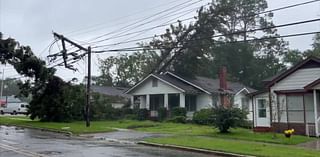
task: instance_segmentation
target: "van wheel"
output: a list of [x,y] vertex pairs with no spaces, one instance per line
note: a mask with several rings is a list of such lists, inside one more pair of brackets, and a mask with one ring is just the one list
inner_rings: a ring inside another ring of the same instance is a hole
[[15,111],[13,111],[13,115],[17,115],[17,112]]
[[3,115],[4,115],[4,113],[1,109],[0,114]]

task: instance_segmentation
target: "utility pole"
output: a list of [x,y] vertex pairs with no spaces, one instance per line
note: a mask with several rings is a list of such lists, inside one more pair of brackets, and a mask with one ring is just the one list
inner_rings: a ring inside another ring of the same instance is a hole
[[1,100],[3,95],[4,81],[4,70],[3,68],[2,75],[1,87],[0,92],[0,98]]
[[86,126],[89,127],[90,127],[90,110],[91,96],[91,92],[90,94],[91,90],[91,48],[89,45],[88,50],[88,69],[87,84],[86,101]]
[[[63,65],[67,68],[76,71],[77,69],[71,64],[80,60],[86,55],[88,54],[88,73],[87,80],[86,96],[85,115],[86,127],[90,127],[90,113],[91,93],[91,56],[92,50],[91,52],[91,47],[86,48],[75,42],[67,38],[60,34],[53,32],[55,38],[56,38],[60,39],[62,44],[62,48],[61,52],[54,54],[48,56],[48,58],[51,58],[51,61],[54,61],[58,58],[56,57],[62,56],[63,62],[63,63],[57,65]],[[74,52],[67,53],[68,50],[66,48],[66,43],[68,43],[80,49]],[[82,54],[75,53],[79,51],[84,51],[84,53]],[[72,61],[72,63],[68,63],[68,61]],[[70,56],[71,56],[71,58],[67,58]]]

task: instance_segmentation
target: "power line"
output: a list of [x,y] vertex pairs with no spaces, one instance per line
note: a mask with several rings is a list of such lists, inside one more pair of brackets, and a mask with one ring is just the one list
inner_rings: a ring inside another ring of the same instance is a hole
[[[287,6],[277,8],[261,12],[251,15],[247,15],[250,16],[257,16],[255,15],[263,14],[276,11],[287,9],[300,6],[312,3],[319,2],[320,0],[311,0],[313,1],[302,2],[304,3],[299,3]],[[141,40],[152,39],[155,37],[160,36],[158,35],[153,35],[155,36],[146,37],[138,39],[135,39],[123,42],[120,42],[112,44],[108,44],[100,46],[94,46],[93,48],[108,46],[113,46],[122,44],[127,43],[136,42]],[[195,17],[193,17],[191,18],[186,18],[189,20],[193,18]],[[107,39],[110,40],[110,39],[111,38]],[[177,23],[176,21],[175,23]]]
[[[73,36],[79,35],[79,33],[77,33],[76,32],[83,32],[81,33],[81,34],[95,31],[95,30],[100,29],[95,27],[106,25],[105,24],[110,22],[111,21],[116,22],[114,21],[119,21],[128,17],[131,17],[138,14],[144,13],[148,10],[155,9],[160,7],[169,5],[179,2],[179,0],[174,0],[168,3],[163,3],[159,5],[149,8],[144,9],[140,11],[135,12],[131,14],[126,15],[121,17],[118,17],[109,21],[103,22],[98,24],[92,25],[88,27],[65,33],[65,34]],[[123,21],[125,22],[119,23],[115,25],[110,26],[110,27],[115,26],[119,26],[117,25],[127,23],[127,21]],[[81,31],[84,31],[85,30],[89,30],[84,32]],[[76,33],[75,35],[72,33]],[[92,29],[94,30],[90,30],[91,29]]]
[[[274,36],[259,38],[251,39],[244,41],[245,40],[237,41],[232,41],[228,42],[220,41],[215,41],[219,44],[228,44],[233,43],[250,42],[266,40],[281,38],[295,37],[300,36],[312,35],[320,33],[320,31],[315,31],[313,32],[307,32],[303,33],[291,34],[279,36]],[[93,51],[93,53],[97,53],[112,52],[130,51],[148,50],[159,50],[164,48],[157,48],[139,47],[126,47],[128,48],[118,49],[113,49],[98,51]],[[180,47],[171,47],[174,48],[183,48],[179,46]]]
[[[135,25],[145,21],[152,18],[157,17],[157,16],[167,12],[171,10],[175,9],[180,6],[183,6],[193,1],[191,0],[186,1],[188,2],[179,3],[179,4],[164,10],[155,14],[152,14],[152,15],[137,21],[129,24],[116,30],[110,32],[96,37],[89,40],[89,41],[91,40],[95,40],[111,34],[118,33],[119,31],[123,31],[124,29],[128,30],[131,27]],[[197,1],[192,3],[192,4],[197,3],[201,1],[202,1],[204,0],[199,0]]]
[[[206,4],[206,5],[194,8],[184,11],[178,12],[180,13],[174,14],[177,15],[183,13],[185,13],[181,15],[177,17],[176,17],[173,19],[171,19],[167,21],[166,22],[156,26],[140,30],[137,31],[124,34],[120,35],[122,34],[117,35],[104,39],[92,42],[91,41],[91,45],[92,43],[96,43],[106,41],[113,39],[124,37],[126,36],[135,34],[140,33],[146,33],[144,32],[148,31],[158,28],[168,26],[170,24],[172,24],[188,20],[193,19],[194,19],[194,17],[185,19],[183,20],[179,20],[175,22],[169,23],[172,21],[177,20],[177,18],[179,18],[189,14],[198,9],[207,5],[209,5],[210,4]],[[173,14],[172,16],[174,16]]]
[[[220,37],[232,35],[241,34],[249,32],[252,32],[266,30],[275,28],[279,28],[284,27],[296,25],[308,23],[320,21],[320,18],[316,18],[318,19],[307,20],[301,21],[290,23],[280,25],[276,25],[262,28],[253,29],[245,31],[240,31],[228,34],[211,36],[214,38],[215,37]],[[148,37],[137,39],[130,40],[128,41],[120,42],[112,44],[108,44],[91,47],[93,48],[97,48],[109,46],[114,46],[128,43],[135,42],[147,39],[151,39],[159,36],[161,35],[153,35],[155,36]]]

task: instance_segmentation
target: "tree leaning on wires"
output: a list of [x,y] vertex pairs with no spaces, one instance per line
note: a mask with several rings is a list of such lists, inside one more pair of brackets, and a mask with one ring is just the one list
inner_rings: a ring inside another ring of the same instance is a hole
[[74,86],[69,83],[65,82],[60,78],[54,75],[56,70],[55,68],[50,68],[46,67],[46,63],[42,60],[35,56],[30,47],[26,46],[21,46],[18,42],[11,38],[3,39],[0,31],[0,64],[8,64],[12,65],[19,74],[29,79],[25,81],[18,84],[20,89],[20,94],[26,96],[32,95],[32,99],[30,105],[28,109],[28,113],[31,119],[35,119],[38,118],[42,121],[53,121],[58,122],[74,120],[80,120],[81,116],[77,116],[83,114],[83,111],[77,109],[81,108],[80,106],[72,107],[72,104],[82,104],[82,107],[84,101],[83,96],[79,96],[85,92],[79,92],[75,95],[80,97],[74,97],[70,98],[70,93],[77,91],[78,86]]

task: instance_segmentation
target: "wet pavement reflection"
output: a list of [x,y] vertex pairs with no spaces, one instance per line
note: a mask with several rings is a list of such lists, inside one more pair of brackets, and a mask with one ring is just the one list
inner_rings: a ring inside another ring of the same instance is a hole
[[[14,127],[0,126],[0,157],[10,157],[41,156],[45,157],[50,156],[58,157],[62,156],[67,157],[121,157],[177,157],[207,157],[213,155],[209,155],[184,151],[151,147],[144,146],[133,143],[124,143],[115,141],[111,142],[106,140],[94,138],[78,138],[70,137],[60,134],[42,131],[39,130],[25,129]],[[109,135],[116,136],[115,132]],[[103,137],[108,138],[108,133]],[[125,132],[121,132],[119,133],[125,135]]]

